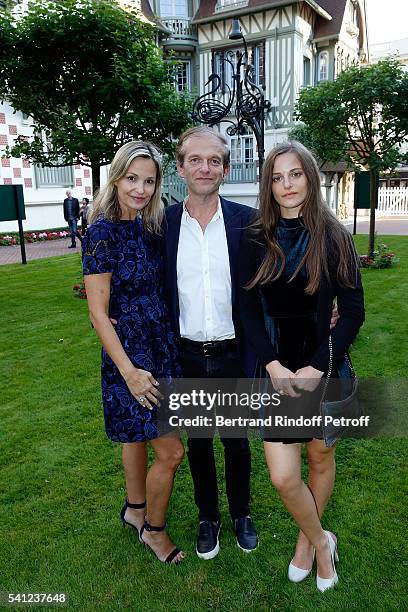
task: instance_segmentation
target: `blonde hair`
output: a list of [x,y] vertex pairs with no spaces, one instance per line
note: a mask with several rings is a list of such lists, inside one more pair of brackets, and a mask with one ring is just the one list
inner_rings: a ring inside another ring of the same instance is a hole
[[164,206],[161,200],[162,168],[162,164],[161,155],[158,149],[150,143],[141,141],[132,141],[122,146],[116,153],[112,161],[107,182],[99,191],[93,203],[93,208],[90,218],[90,224],[100,219],[104,219],[116,222],[120,220],[122,212],[117,195],[117,189],[115,183],[123,177],[127,172],[132,161],[137,157],[150,158],[154,162],[157,172],[155,190],[148,204],[142,211],[142,217],[144,225],[148,231],[159,233],[161,229],[161,225],[164,212]]

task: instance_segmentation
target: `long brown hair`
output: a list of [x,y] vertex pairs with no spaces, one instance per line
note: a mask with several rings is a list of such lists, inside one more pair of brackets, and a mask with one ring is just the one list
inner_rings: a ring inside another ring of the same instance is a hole
[[351,236],[331,211],[323,199],[321,189],[321,179],[318,166],[312,154],[307,148],[297,141],[287,141],[276,146],[268,155],[264,163],[259,196],[259,207],[260,215],[251,227],[254,232],[254,236],[266,242],[266,254],[257,272],[246,288],[250,289],[258,284],[263,284],[276,280],[282,275],[285,265],[285,256],[276,239],[276,229],[280,216],[280,208],[272,192],[273,171],[276,158],[284,153],[292,153],[296,155],[305,174],[308,186],[307,196],[300,208],[301,220],[311,236],[306,252],[290,280],[296,276],[305,264],[309,280],[305,290],[309,294],[316,293],[323,274],[330,282],[329,267],[329,260],[335,253],[337,268],[337,280],[343,287],[354,287],[356,283],[356,273],[359,266]]

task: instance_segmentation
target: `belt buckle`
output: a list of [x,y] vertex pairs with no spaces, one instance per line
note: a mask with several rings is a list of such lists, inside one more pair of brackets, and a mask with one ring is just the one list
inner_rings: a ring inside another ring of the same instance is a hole
[[213,343],[214,342],[205,342],[204,341],[203,346],[204,357],[208,358],[211,357],[211,353],[210,355],[209,352],[211,350]]

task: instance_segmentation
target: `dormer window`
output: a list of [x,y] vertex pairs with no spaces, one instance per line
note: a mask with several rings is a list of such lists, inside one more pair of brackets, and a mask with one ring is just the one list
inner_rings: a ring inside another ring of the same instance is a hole
[[217,0],[215,7],[215,12],[219,12],[233,10],[244,7],[248,6],[249,0]]
[[349,23],[356,25],[357,25],[357,8],[355,3],[351,0],[350,0],[349,5],[349,20],[348,18]]
[[358,23],[358,9],[357,4],[354,0],[350,0],[348,4],[348,10],[346,24],[346,30],[348,34],[352,37],[357,37],[359,32]]

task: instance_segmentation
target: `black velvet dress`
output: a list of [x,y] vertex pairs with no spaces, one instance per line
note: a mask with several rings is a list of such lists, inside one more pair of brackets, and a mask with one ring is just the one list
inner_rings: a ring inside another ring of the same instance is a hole
[[[285,256],[285,265],[282,275],[275,281],[263,285],[259,285],[248,291],[242,288],[240,298],[241,317],[244,329],[259,358],[259,367],[255,376],[265,377],[269,382],[269,376],[263,366],[276,358],[285,367],[294,372],[300,368],[308,365],[318,346],[317,313],[317,293],[310,295],[305,293],[307,282],[307,272],[304,265],[294,279],[290,280],[306,251],[311,236],[299,218],[291,219],[280,218],[277,228],[277,240]],[[253,239],[249,230],[241,249],[241,288],[254,277],[265,254],[265,245]],[[297,399],[282,397],[281,410],[289,415],[299,414],[299,408],[295,410]],[[313,438],[271,438],[267,434],[263,436],[265,440],[292,443],[311,440]],[[309,403],[314,400],[314,406],[310,410],[315,413],[318,400],[314,392],[307,398]],[[321,437],[320,429],[313,437]],[[302,399],[302,411],[306,404]]]

